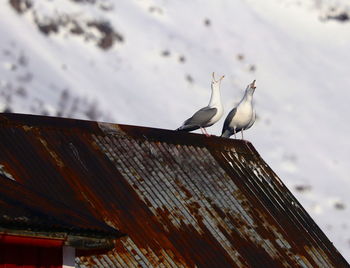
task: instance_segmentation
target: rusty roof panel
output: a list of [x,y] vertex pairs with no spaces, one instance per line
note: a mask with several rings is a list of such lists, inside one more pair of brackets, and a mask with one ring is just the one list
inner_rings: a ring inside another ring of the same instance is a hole
[[263,160],[250,143],[242,141],[159,129],[36,116],[1,114],[0,119],[0,173],[26,186],[35,185],[36,190],[47,194],[53,199],[97,217],[127,235],[119,239],[114,249],[105,255],[83,256],[77,259],[77,267],[350,267],[347,263],[282,182]]
[[37,193],[34,189],[30,189],[12,180],[9,180],[6,176],[0,175],[0,232],[19,231],[25,231],[45,233],[54,233],[70,235],[77,235],[87,237],[120,238],[122,234],[102,221],[90,216],[83,211],[76,211],[74,207],[69,207],[59,202],[47,197],[41,193]]

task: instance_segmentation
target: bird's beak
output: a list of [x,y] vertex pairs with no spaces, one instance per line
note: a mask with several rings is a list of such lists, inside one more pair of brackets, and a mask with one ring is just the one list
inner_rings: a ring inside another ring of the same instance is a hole
[[256,80],[253,80],[253,81],[250,85],[251,88],[256,89],[256,88],[255,84]]
[[217,80],[215,78],[215,72],[212,73],[213,81],[216,82],[220,82],[225,76],[224,75],[222,76]]

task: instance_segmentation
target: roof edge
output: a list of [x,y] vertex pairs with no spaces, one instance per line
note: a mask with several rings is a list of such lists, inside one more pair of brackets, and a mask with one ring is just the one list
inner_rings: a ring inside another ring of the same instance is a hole
[[185,132],[173,130],[141,126],[102,122],[56,117],[26,114],[6,113],[0,113],[0,125],[20,127],[30,130],[32,128],[51,128],[55,129],[59,128],[68,130],[79,129],[79,131],[83,131],[92,132],[97,135],[115,135],[120,137],[158,142],[164,142],[179,145],[185,145],[201,147],[210,147],[217,150],[234,151],[239,153],[254,154],[258,154],[258,153],[250,142],[245,140],[231,139],[213,135],[208,137],[201,134]]
[[102,237],[91,237],[80,235],[73,235],[66,232],[52,232],[34,231],[22,230],[18,229],[14,230],[15,229],[9,229],[0,227],[0,238],[5,235],[6,236],[17,236],[25,238],[34,238],[45,239],[60,240],[66,246],[70,246],[80,250],[109,250],[113,249],[116,241],[115,237],[108,237],[110,238]]

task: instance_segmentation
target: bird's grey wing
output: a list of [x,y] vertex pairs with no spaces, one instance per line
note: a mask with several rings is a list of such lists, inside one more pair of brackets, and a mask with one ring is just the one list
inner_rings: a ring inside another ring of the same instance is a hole
[[224,122],[222,133],[229,128],[229,126],[231,122],[237,111],[237,108],[236,107],[232,109],[227,116]]
[[187,119],[184,123],[184,125],[203,126],[205,126],[210,120],[217,112],[217,108],[204,107],[196,112],[191,118]]

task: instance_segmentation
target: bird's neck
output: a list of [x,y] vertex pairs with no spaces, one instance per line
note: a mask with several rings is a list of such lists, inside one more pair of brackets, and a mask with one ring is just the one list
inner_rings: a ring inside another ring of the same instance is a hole
[[209,107],[216,108],[221,108],[222,104],[221,103],[221,99],[220,88],[218,87],[212,87],[212,91],[210,101],[208,105]]
[[252,103],[253,99],[253,94],[251,94],[246,91],[245,94],[240,103]]

